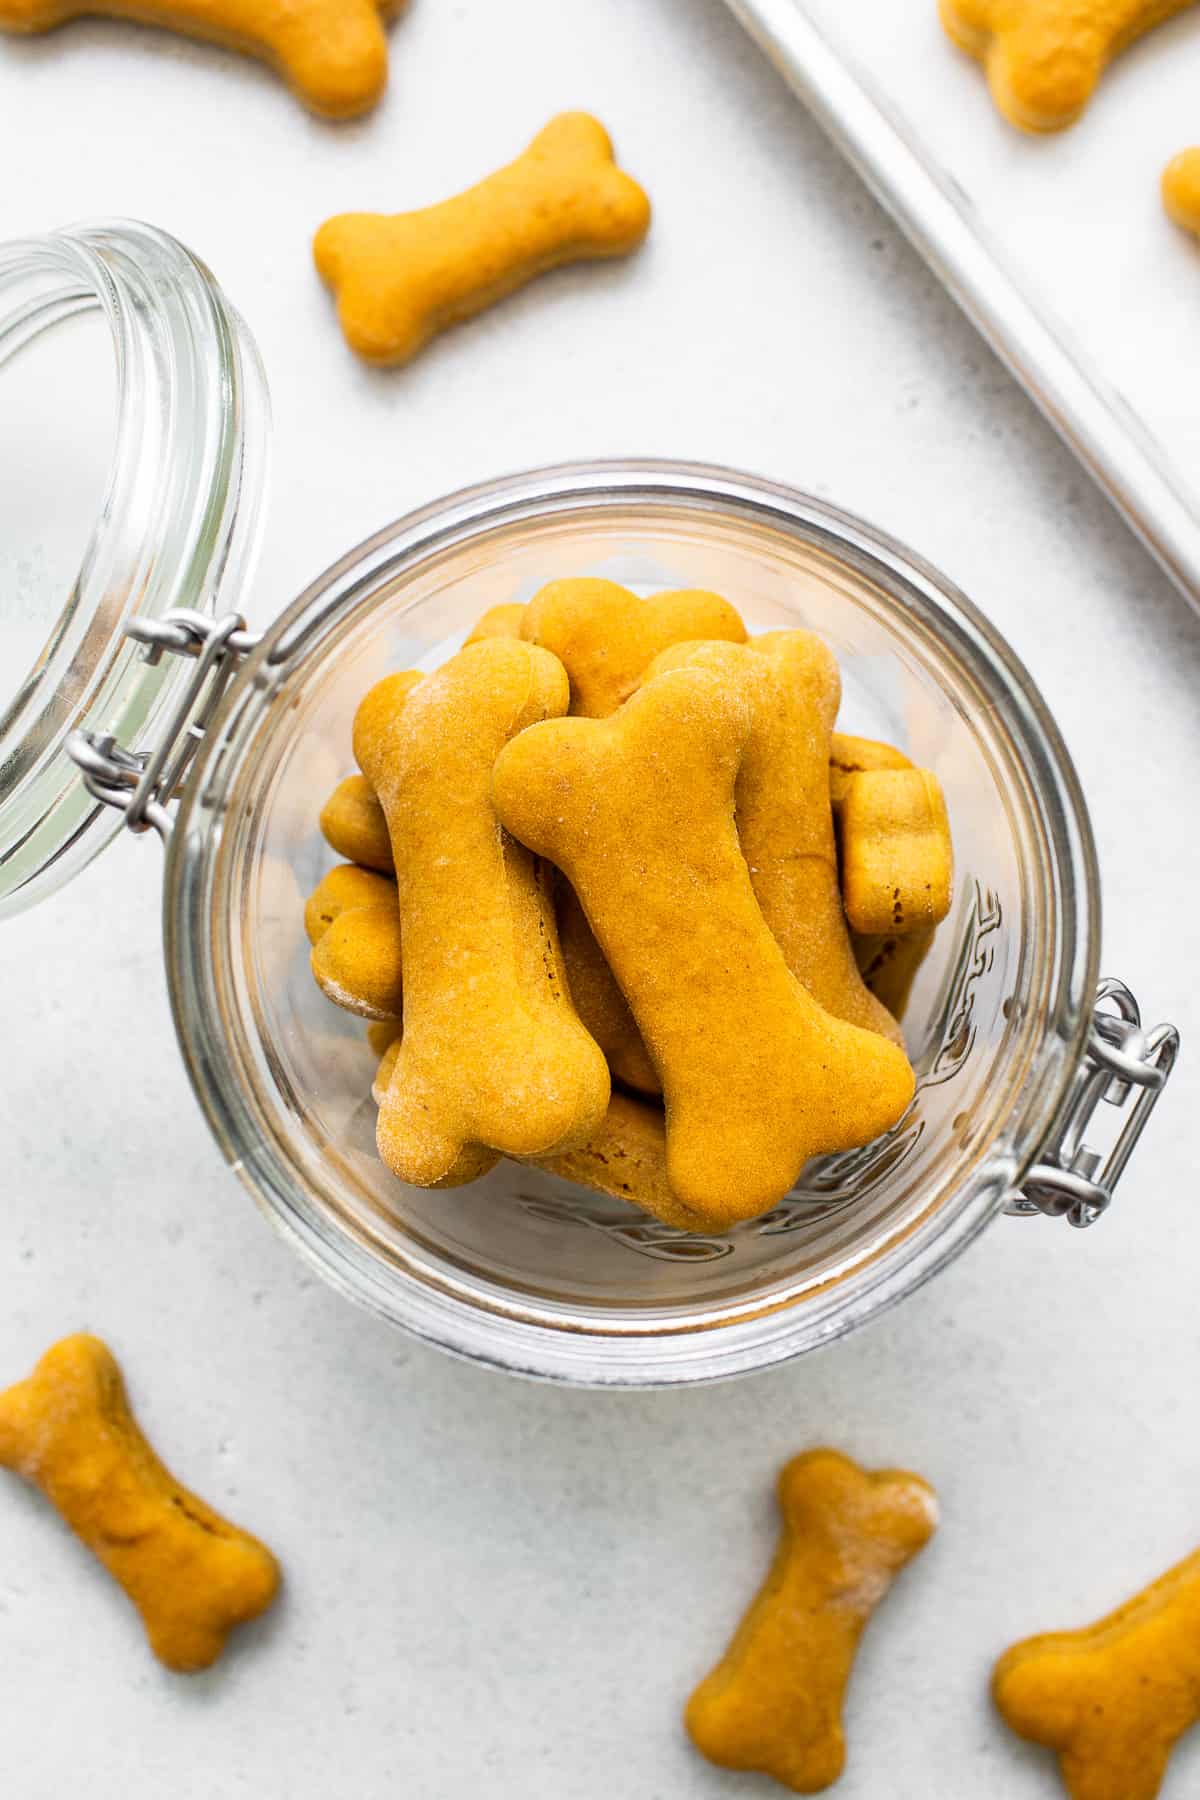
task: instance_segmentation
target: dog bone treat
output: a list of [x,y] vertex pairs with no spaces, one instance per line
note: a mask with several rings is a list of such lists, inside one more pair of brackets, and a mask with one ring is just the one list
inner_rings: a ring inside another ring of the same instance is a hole
[[364,776],[358,775],[345,778],[326,802],[319,816],[319,827],[326,841],[337,854],[365,868],[391,874],[393,863],[385,816]]
[[566,1149],[598,1128],[609,1099],[609,1074],[602,1053],[581,1024],[570,1001],[545,872],[501,831],[490,799],[491,766],[510,737],[567,710],[566,672],[552,655],[520,640],[492,637],[463,650],[398,701],[386,680],[368,693],[354,721],[354,751],[387,816],[394,854],[403,956],[404,1036],[378,1122],[378,1152],[401,1179],[428,1187],[474,1178],[496,1152],[530,1157]]
[[312,945],[311,966],[315,981],[329,999],[344,1009],[371,1020],[386,1021],[399,1017],[402,1005],[401,959],[398,909],[395,882],[384,876],[352,865],[341,865],[328,872],[305,906],[305,925]]
[[895,936],[936,924],[948,914],[951,900],[953,861],[948,819],[940,785],[930,770],[875,770],[850,777],[842,803],[842,892],[846,916],[857,933]]
[[337,119],[365,113],[380,99],[387,81],[387,43],[382,20],[398,8],[377,5],[375,0],[199,0],[0,0],[0,28],[19,33],[40,33],[79,17],[101,14],[164,27],[243,51],[275,66],[296,93],[314,111]]
[[491,637],[506,637],[521,638],[525,609],[524,603],[505,603],[494,606],[484,613],[465,642],[464,647]]
[[642,242],[650,222],[650,204],[637,182],[616,167],[608,134],[597,120],[584,113],[564,113],[551,120],[519,158],[462,194],[424,210],[394,215],[346,212],[327,221],[315,235],[314,256],[318,272],[336,294],[342,330],[350,347],[368,362],[397,365],[411,359],[439,330],[476,314],[544,272],[570,262],[623,255]]
[[312,947],[311,966],[315,981],[329,1000],[343,1009],[370,1020],[384,1022],[401,1018],[403,1006],[402,961],[399,912],[394,895],[387,905],[349,909],[338,916]]
[[372,1085],[372,1097],[377,1107],[384,1105],[401,1048],[402,1037],[398,1035],[382,1049],[379,1063]]
[[851,945],[864,983],[895,1019],[903,1019],[916,976],[934,941],[937,927],[926,925],[902,935],[863,935],[851,932]]
[[1158,1795],[1176,1740],[1200,1718],[1200,1554],[1196,1552],[1107,1617],[1081,1630],[1036,1636],[1015,1645],[997,1662],[992,1687],[997,1708],[1014,1733],[1057,1751],[1063,1783],[1072,1800],[1152,1800]]
[[794,1458],[780,1473],[777,1492],[784,1526],[773,1566],[722,1659],[691,1696],[685,1715],[688,1732],[702,1754],[723,1767],[764,1772],[795,1792],[821,1792],[839,1778],[846,1758],[841,1709],[861,1633],[896,1575],[926,1544],[938,1524],[935,1492],[918,1476],[901,1471],[868,1472],[835,1451],[822,1448]]
[[647,684],[611,719],[560,719],[532,726],[508,743],[497,758],[492,789],[501,820],[521,843],[556,862],[571,883],[633,1013],[661,1081],[666,1101],[669,1186],[702,1223],[718,1230],[767,1210],[782,1198],[811,1154],[864,1144],[897,1122],[913,1097],[913,1072],[896,1044],[828,1016],[791,974],[756,902],[734,822],[734,786],[753,731],[753,710],[743,693],[702,668],[668,671]]
[[582,1145],[558,1156],[536,1159],[539,1168],[588,1188],[631,1203],[670,1226],[688,1231],[703,1225],[674,1195],[667,1178],[664,1116],[658,1107],[614,1090],[606,1117],[598,1131]]
[[744,643],[746,631],[735,609],[720,597],[703,590],[670,590],[645,601],[615,583],[595,578],[557,580],[543,587],[528,604],[522,628],[523,636],[556,654],[567,670],[571,686],[571,714],[599,719],[614,713],[634,692],[653,659],[669,646],[691,640],[723,640]]
[[674,666],[707,668],[727,686],[740,685],[753,712],[753,728],[738,775],[736,794],[737,831],[756,899],[791,972],[832,1016],[901,1041],[898,1025],[864,985],[854,959],[842,903],[830,798],[830,734],[840,701],[840,675],[833,655],[815,634],[797,630],[766,634],[745,645],[710,643],[677,645],[663,652],[651,663],[647,679]]
[[[314,947],[311,960],[315,980],[329,999],[346,1010],[383,1023],[399,1018],[402,1010],[402,956],[397,892],[394,881],[344,864],[328,873],[306,905],[306,925]],[[562,956],[570,995],[582,1023],[602,1049],[613,1073],[627,1085],[657,1095],[661,1087],[628,1006],[605,961],[576,898],[565,881],[558,882],[556,912]]]
[[885,743],[833,731],[831,738],[830,757],[830,792],[835,818],[840,820],[841,809],[849,779],[854,774],[877,769],[911,769],[913,765],[908,757],[895,747]]
[[42,1357],[30,1377],[0,1394],[0,1462],[38,1487],[82,1542],[97,1556],[139,1610],[154,1655],[175,1671],[195,1671],[216,1661],[232,1628],[259,1615],[273,1602],[279,1583],[278,1564],[263,1544],[231,1524],[174,1480],[147,1443],[130,1409],[120,1369],[108,1348],[95,1337],[79,1334],[62,1339]]
[[1184,230],[1200,235],[1200,147],[1193,147],[1180,152],[1168,165],[1162,177],[1162,197],[1165,208],[1171,219]]
[[1074,123],[1086,107],[1108,62],[1142,33],[1190,5],[1193,0],[939,0],[944,28],[954,42],[984,63],[995,104],[1011,122],[1030,132],[1050,132]]
[[368,1024],[366,1035],[369,1046],[381,1059],[402,1034],[402,1020],[398,1017],[382,1021],[375,1021]]
[[578,898],[565,880],[558,881],[556,912],[562,953],[571,996],[582,1023],[603,1050],[613,1076],[645,1094],[659,1095],[662,1088],[628,1005],[594,937]]
[[316,944],[340,915],[348,911],[396,904],[395,882],[379,873],[349,864],[342,864],[328,871],[306,902],[304,917],[306,933],[311,944]]

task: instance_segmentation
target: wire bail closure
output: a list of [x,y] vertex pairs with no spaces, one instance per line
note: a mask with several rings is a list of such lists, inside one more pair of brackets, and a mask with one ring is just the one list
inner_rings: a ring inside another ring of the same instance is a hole
[[241,660],[261,642],[261,634],[249,632],[241,615],[233,612],[216,621],[193,609],[177,608],[158,619],[129,619],[124,634],[143,645],[143,661],[154,666],[166,653],[193,659],[195,666],[172,706],[160,739],[151,751],[130,752],[110,735],[77,729],[67,740],[66,752],[81,770],[87,792],[98,801],[123,812],[125,825],[136,834],[153,828],[165,842],[174,824],[167,805],[175,796]]

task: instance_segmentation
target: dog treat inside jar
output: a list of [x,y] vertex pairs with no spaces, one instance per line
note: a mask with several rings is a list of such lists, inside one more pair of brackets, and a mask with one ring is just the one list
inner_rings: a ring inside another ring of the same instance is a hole
[[[1004,1209],[1098,1218],[1171,1064],[1174,1033],[1143,1030],[1129,990],[1098,982],[1099,894],[1090,827],[1068,756],[1030,678],[961,594],[871,528],[805,496],[733,473],[678,464],[577,465],[512,477],[432,503],[349,554],[258,638],[240,620],[260,485],[266,415],[252,341],[207,273],[158,232],[110,226],[0,253],[0,331],[11,343],[36,291],[50,321],[102,262],[112,279],[96,286],[121,353],[116,465],[71,604],[88,615],[48,690],[8,720],[0,811],[0,907],[24,905],[86,861],[123,821],[165,839],[165,968],[183,1055],[221,1149],[284,1234],[340,1289],[407,1329],[461,1353],[525,1372],[609,1385],[698,1380],[758,1367],[830,1340],[916,1287]],[[1129,1130],[1115,1158],[1086,1152],[1086,1118],[1104,1093],[1124,1105]],[[184,334],[196,371],[206,460],[182,441],[196,421],[169,390]],[[152,304],[192,282],[210,311]],[[217,529],[184,548],[180,521],[204,514]]]

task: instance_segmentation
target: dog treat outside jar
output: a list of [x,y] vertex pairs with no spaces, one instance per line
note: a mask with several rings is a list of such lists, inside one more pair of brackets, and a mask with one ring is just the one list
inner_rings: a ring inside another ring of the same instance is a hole
[[[51,328],[98,306],[117,348],[115,444],[106,494],[61,618],[20,622],[15,699],[0,692],[0,912],[13,912],[69,877],[125,823],[165,839],[164,941],[175,1022],[192,1081],[222,1150],[282,1232],[335,1286],[411,1332],[477,1360],[548,1377],[613,1386],[695,1381],[759,1368],[828,1341],[915,1289],[1001,1212],[1099,1218],[1170,1071],[1178,1043],[1172,1027],[1144,1030],[1129,990],[1098,978],[1100,911],[1094,844],[1075,774],[1043,701],[1011,651],[942,576],[890,540],[828,506],[757,479],[678,463],[575,465],[521,475],[448,497],[390,526],[319,578],[263,636],[247,632],[235,610],[246,587],[266,464],[266,398],[250,336],[205,269],[164,233],[120,222],[0,248],[0,359],[9,382]],[[814,1163],[784,1205],[722,1237],[683,1236],[629,1208],[510,1162],[465,1190],[414,1191],[393,1180],[374,1155],[373,1057],[357,1021],[329,1006],[310,979],[302,900],[331,860],[315,824],[320,801],[349,765],[349,723],[362,692],[386,670],[441,662],[489,605],[525,599],[547,579],[602,574],[638,589],[702,586],[730,595],[754,630],[804,625],[827,637],[844,670],[843,728],[896,742],[941,778],[955,835],[956,903],[919,975],[905,1022],[919,1089],[909,1116],[868,1148]]]

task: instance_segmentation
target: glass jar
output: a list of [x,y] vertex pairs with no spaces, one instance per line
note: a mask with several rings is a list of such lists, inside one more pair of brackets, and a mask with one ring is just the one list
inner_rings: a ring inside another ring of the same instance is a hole
[[[244,329],[196,261],[156,232],[135,243],[137,269],[161,253],[146,314],[162,323],[177,283],[207,308],[187,315],[205,350],[193,358],[196,442],[177,405],[164,405],[176,435],[147,448],[119,429],[112,495],[98,534],[128,548],[113,606],[152,662],[132,663],[129,637],[111,650],[124,680],[158,680],[151,701],[109,714],[93,690],[42,769],[77,828],[66,854],[41,867],[12,854],[8,794],[0,786],[0,902],[25,900],[85,859],[114,818],[165,837],[164,950],[177,1032],[195,1090],[227,1159],[291,1243],[336,1287],[398,1325],[448,1349],[510,1370],[586,1383],[633,1386],[702,1380],[762,1367],[831,1340],[896,1301],[937,1271],[1002,1210],[1098,1218],[1168,1075],[1178,1041],[1170,1026],[1143,1032],[1134,1000],[1119,982],[1097,985],[1100,919],[1097,867],[1087,813],[1068,755],[1028,673],[968,601],[928,565],[859,521],[788,489],[722,470],[664,463],[577,465],[533,472],[453,495],[390,526],[319,578],[260,639],[220,611],[244,580],[262,460],[263,385]],[[732,596],[752,630],[804,625],[832,643],[844,672],[843,728],[894,741],[942,780],[956,840],[957,898],[914,987],[905,1023],[919,1091],[903,1122],[868,1148],[814,1162],[783,1205],[721,1237],[678,1233],[626,1206],[510,1161],[464,1190],[420,1191],[395,1181],[374,1155],[373,1059],[359,1022],[330,1006],[310,979],[302,902],[332,859],[315,826],[321,800],[348,767],[350,718],[366,687],[393,667],[436,667],[489,605],[528,598],[547,579],[605,575],[638,590],[702,585]],[[0,253],[0,301],[14,267],[68,267],[79,292],[82,254],[120,344],[129,297],[98,279],[134,227],[117,227]],[[1114,1102],[1119,1130],[1109,1152],[1092,1150],[1084,1135],[1100,1099]],[[161,485],[159,504],[136,516],[122,510],[140,475]],[[154,404],[150,382],[119,402],[122,419]],[[14,330],[0,320],[0,359]]]

